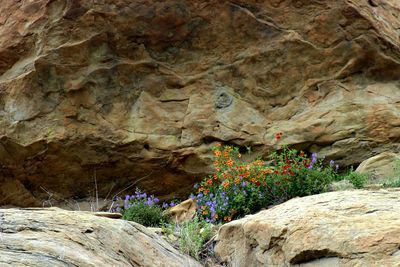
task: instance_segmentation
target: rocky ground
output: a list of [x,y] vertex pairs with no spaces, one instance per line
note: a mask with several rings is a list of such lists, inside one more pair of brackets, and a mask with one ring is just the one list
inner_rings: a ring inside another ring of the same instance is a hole
[[73,266],[87,267],[92,266],[119,266],[123,267],[132,266],[163,266],[167,267],[172,266],[180,267],[185,266],[191,267],[201,266],[197,261],[180,253],[160,237],[145,227],[135,223],[117,219],[112,219],[107,217],[115,217],[115,214],[66,211],[58,208],[50,208],[46,209],[6,209],[0,210],[0,265],[5,267],[34,266],[40,267]]
[[[206,266],[230,266],[234,267],[249,266],[325,266],[396,266],[400,260],[400,190],[393,189],[369,191],[362,190],[333,192],[301,198],[297,198],[258,213],[226,224],[221,227],[215,239],[216,243],[214,265]],[[148,229],[138,224],[121,220],[114,214],[67,211],[56,208],[47,209],[0,209],[0,266],[83,266],[178,266],[187,267],[203,265],[188,256],[181,254],[152,229]]]

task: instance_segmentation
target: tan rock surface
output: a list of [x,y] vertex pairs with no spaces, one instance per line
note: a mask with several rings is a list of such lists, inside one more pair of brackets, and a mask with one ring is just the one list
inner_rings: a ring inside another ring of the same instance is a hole
[[334,266],[397,266],[400,262],[400,191],[389,191],[354,191],[334,192],[294,199],[272,208],[227,224],[220,228],[216,250],[217,255],[232,266],[313,266],[317,267]]
[[400,161],[400,154],[397,154],[389,152],[385,152],[370,158],[362,162],[356,170],[357,172],[370,175],[373,182],[379,182],[381,183],[387,181],[388,179],[395,178],[394,176],[396,171],[400,172],[400,170],[396,170],[397,166],[396,165],[397,161]]
[[96,215],[86,212],[77,212],[67,211],[55,208],[49,209],[0,209],[0,266],[8,267],[29,266],[45,267],[68,266],[78,266],[82,267],[91,266],[105,267],[116,266],[126,267],[131,266],[146,266],[150,267],[161,266],[169,267],[174,266],[179,267],[186,266],[202,266],[193,259],[181,254],[159,236],[141,225],[122,220],[104,218],[104,213]]
[[192,220],[195,216],[196,215],[197,203],[192,199],[188,199],[171,208],[167,210],[167,213],[175,223],[180,223]]
[[209,149],[217,141],[253,146],[257,154],[265,154],[267,150],[279,147],[272,138],[277,131],[286,133],[283,142],[312,152],[317,151],[342,164],[358,163],[383,151],[399,151],[400,125],[400,17],[400,7],[397,0],[282,1],[278,0],[223,1],[175,0],[168,1],[132,0],[57,1],[45,0],[28,1],[2,0],[0,7],[0,178],[16,191],[0,190],[0,204],[39,205],[48,198],[48,192],[58,199],[95,196],[95,179],[100,198],[115,193],[141,179],[137,186],[165,198],[185,196],[197,178],[212,171]]

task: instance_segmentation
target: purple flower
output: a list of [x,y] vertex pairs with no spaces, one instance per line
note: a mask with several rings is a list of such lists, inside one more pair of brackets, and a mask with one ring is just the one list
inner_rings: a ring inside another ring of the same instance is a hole
[[246,182],[242,182],[242,187],[246,187]]
[[329,165],[332,166],[334,165],[334,161],[332,160],[330,160]]
[[129,207],[129,202],[130,196],[128,195],[126,195],[124,202],[124,209],[128,209]]
[[155,198],[153,199],[154,203],[158,203],[159,201],[159,199],[157,198]]
[[199,187],[200,186],[196,183],[194,186],[195,189],[198,189]]
[[169,207],[173,207],[177,205],[173,202],[172,201],[169,205],[171,206]]
[[153,200],[149,197],[145,203],[144,201],[144,204],[149,206],[153,206],[154,204]]
[[169,207],[168,203],[164,202],[162,206],[163,209],[165,209]]

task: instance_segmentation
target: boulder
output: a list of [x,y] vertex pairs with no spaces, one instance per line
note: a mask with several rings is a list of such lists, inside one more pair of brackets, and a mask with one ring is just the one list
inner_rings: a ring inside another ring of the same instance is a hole
[[196,213],[197,206],[196,202],[192,199],[188,199],[171,208],[166,211],[166,215],[167,213],[175,223],[181,223],[186,222],[191,220],[195,217]]
[[[356,172],[369,175],[372,181],[376,183],[381,183],[393,178],[400,178],[400,158],[400,154],[397,154],[389,152],[385,152],[378,155],[372,157],[362,162],[356,170]],[[397,174],[399,177],[393,177]]]
[[[202,0],[106,0],[102,1],[66,0],[2,0],[0,7],[0,185],[5,181],[14,191],[0,190],[0,205],[38,206],[51,195],[53,200],[78,199],[96,196],[106,198],[134,185],[163,199],[186,198],[194,183],[212,171],[211,147],[217,143],[253,146],[256,158],[286,144],[312,152],[316,152],[343,165],[355,164],[384,151],[399,151],[400,126],[400,36],[399,0],[379,0],[369,1],[343,0],[297,1],[267,0],[208,1]],[[274,141],[275,132],[285,132],[281,142]]]
[[222,260],[232,266],[301,266],[314,267],[335,266],[397,266],[400,261],[400,191],[353,191],[333,192],[301,198],[297,198],[271,208],[224,225],[219,230],[215,252]]
[[178,267],[185,266],[202,266],[198,262],[187,256],[181,254],[159,236],[148,229],[138,224],[122,220],[108,218],[111,214],[103,213],[98,213],[66,211],[56,208],[51,208],[39,209],[0,209],[0,266],[8,267],[29,266],[45,267],[68,266],[119,266],[123,267],[132,266],[163,266],[167,267],[174,266]]

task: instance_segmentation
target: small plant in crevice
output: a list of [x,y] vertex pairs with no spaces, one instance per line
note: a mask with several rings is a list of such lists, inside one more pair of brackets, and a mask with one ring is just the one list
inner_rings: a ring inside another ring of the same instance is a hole
[[205,221],[200,217],[195,217],[193,220],[181,223],[182,224],[165,224],[163,231],[169,235],[175,235],[178,237],[176,243],[178,247],[181,252],[189,255],[199,260],[203,257],[207,257],[210,255],[203,255],[204,247],[205,243],[210,240],[213,234],[213,226]]
[[349,171],[345,174],[341,176],[340,177],[341,180],[346,180],[350,182],[355,188],[359,189],[363,188],[369,179],[369,175],[356,172],[352,169],[354,168],[352,166]]
[[385,187],[400,187],[400,159],[399,159],[394,162],[393,170],[393,174],[386,178],[386,180],[383,185]]
[[170,204],[166,203],[160,205],[160,200],[153,195],[148,195],[144,193],[138,189],[136,189],[135,193],[131,195],[126,195],[125,197],[123,207],[118,206],[112,211],[122,213],[123,219],[136,222],[145,226],[152,227],[157,227],[162,225],[162,224],[169,219],[164,215],[164,209],[175,205],[172,201]]

